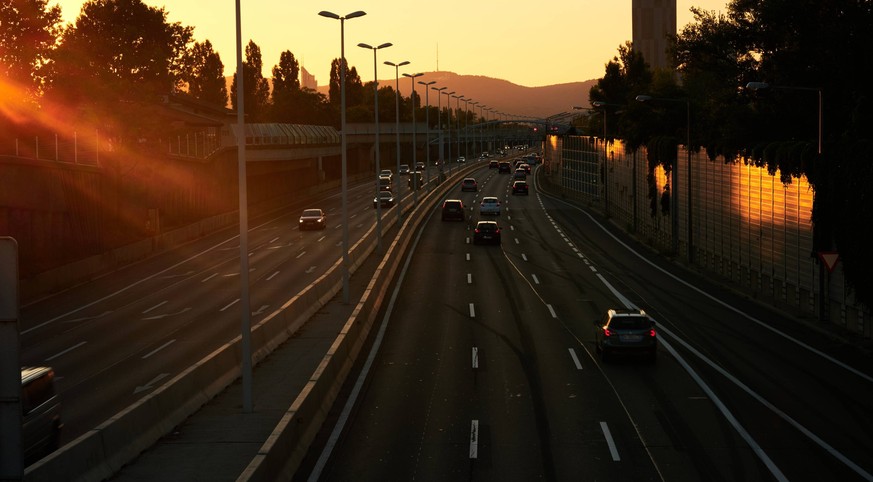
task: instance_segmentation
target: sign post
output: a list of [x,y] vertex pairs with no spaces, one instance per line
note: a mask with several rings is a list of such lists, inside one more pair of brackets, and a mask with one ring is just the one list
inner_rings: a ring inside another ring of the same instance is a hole
[[9,237],[0,237],[0,427],[4,427],[0,432],[0,480],[21,480],[23,476],[23,467],[21,385],[18,320],[19,305],[18,260],[18,249],[16,239]]

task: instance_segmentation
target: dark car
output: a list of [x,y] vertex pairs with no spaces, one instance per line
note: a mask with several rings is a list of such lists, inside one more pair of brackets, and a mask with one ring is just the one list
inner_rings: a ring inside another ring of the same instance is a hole
[[29,465],[58,448],[63,424],[61,418],[61,405],[55,384],[55,373],[51,367],[21,367],[21,373],[22,437],[24,462]]
[[320,209],[305,209],[299,219],[299,230],[316,229],[326,229],[325,213]]
[[527,182],[522,180],[518,180],[513,182],[512,189],[512,194],[514,195],[518,194],[529,195],[529,187]]
[[513,179],[525,180],[527,176],[527,173],[525,169],[519,167],[515,170],[513,175]]
[[391,207],[395,205],[395,200],[393,194],[389,191],[380,191],[377,197],[374,198],[373,203],[373,208],[377,208],[377,204],[381,204],[381,207]]
[[380,176],[378,182],[380,190],[385,191],[392,191],[392,177],[386,176]]
[[471,177],[466,177],[468,178],[463,179],[461,183],[461,191],[471,191],[476,192],[478,189],[478,185],[475,179]]
[[615,354],[634,354],[643,355],[651,362],[656,361],[657,345],[657,334],[655,328],[655,322],[642,310],[608,310],[603,319],[595,322],[597,328],[595,334],[595,348],[600,353],[602,361],[607,361]]
[[464,221],[465,219],[464,205],[462,201],[457,199],[446,199],[442,206],[442,212],[441,217],[442,221],[453,220]]
[[499,166],[499,161],[495,160],[490,160],[489,163],[489,169],[498,168]]
[[510,163],[506,161],[503,161],[498,163],[498,173],[511,173],[511,167]]
[[497,221],[479,221],[474,229],[473,244],[501,244],[501,231]]

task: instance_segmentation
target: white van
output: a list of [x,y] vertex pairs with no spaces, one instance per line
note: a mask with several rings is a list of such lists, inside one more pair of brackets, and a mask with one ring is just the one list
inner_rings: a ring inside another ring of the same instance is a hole
[[55,375],[53,369],[49,367],[23,367],[21,371],[22,387],[22,432],[23,448],[25,465],[29,465],[58,448],[60,441],[60,434],[63,426],[60,415],[61,409],[60,401],[55,389]]

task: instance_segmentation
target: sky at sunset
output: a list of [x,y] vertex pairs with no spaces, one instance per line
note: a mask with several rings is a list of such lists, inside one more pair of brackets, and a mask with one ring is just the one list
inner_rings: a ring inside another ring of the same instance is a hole
[[[631,0],[554,0],[550,2],[511,0],[444,0],[437,2],[406,0],[263,1],[241,0],[241,25],[243,45],[252,39],[261,49],[265,78],[278,62],[281,51],[290,50],[321,86],[328,83],[331,60],[340,56],[340,21],[318,16],[319,11],[326,10],[343,16],[361,9],[368,15],[345,21],[345,49],[349,65],[356,67],[364,83],[373,79],[373,51],[357,47],[358,42],[373,45],[391,42],[394,46],[378,51],[379,79],[394,79],[394,68],[381,63],[386,60],[397,63],[407,60],[411,63],[401,69],[401,74],[442,70],[464,75],[481,75],[507,80],[516,84],[532,87],[596,79],[603,75],[605,64],[617,54],[618,47],[632,38]],[[232,75],[236,65],[235,1],[230,0],[144,0],[147,5],[164,8],[170,21],[193,27],[195,41],[210,40],[225,66],[226,75]],[[725,13],[727,0],[677,0],[677,29],[693,20],[689,8],[693,6]],[[80,0],[50,0],[49,5],[60,4],[65,22],[74,22],[84,2]]]

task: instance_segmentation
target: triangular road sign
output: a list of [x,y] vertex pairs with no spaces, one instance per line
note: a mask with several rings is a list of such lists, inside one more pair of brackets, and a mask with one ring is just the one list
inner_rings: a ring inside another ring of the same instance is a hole
[[836,265],[839,260],[839,253],[835,251],[820,251],[818,254],[820,260],[823,262],[829,273],[833,271]]

